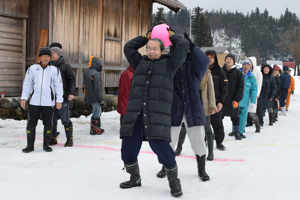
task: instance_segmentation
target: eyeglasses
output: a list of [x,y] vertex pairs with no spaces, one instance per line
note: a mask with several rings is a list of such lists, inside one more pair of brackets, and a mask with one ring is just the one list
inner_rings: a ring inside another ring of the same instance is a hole
[[152,50],[155,51],[159,50],[159,47],[155,46],[156,47],[146,47],[146,51],[150,51],[149,52]]

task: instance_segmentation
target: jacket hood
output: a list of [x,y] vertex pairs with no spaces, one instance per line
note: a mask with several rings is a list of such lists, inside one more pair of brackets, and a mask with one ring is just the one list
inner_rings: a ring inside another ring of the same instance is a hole
[[215,57],[214,67],[220,67],[218,63],[217,53],[213,50],[207,50],[205,53],[206,55],[211,54]]
[[265,72],[264,74],[264,68],[267,67],[271,70],[269,71],[268,75],[269,75],[273,73],[273,69],[269,64],[265,64],[262,68],[261,71],[264,76]]
[[94,69],[98,71],[102,71],[102,59],[96,56],[91,56],[89,62],[89,68]]
[[257,71],[257,61],[255,57],[250,57],[247,59],[251,60],[252,64],[252,71],[251,69],[252,72]]
[[134,69],[130,66],[132,65],[129,65],[128,70],[132,72],[134,72]]

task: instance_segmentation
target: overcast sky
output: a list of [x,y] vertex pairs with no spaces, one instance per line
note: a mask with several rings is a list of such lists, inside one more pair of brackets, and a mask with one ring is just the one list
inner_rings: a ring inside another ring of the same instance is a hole
[[[299,19],[300,13],[300,0],[252,0],[248,1],[240,0],[206,0],[202,1],[198,0],[177,0],[190,9],[194,8],[198,6],[206,11],[206,10],[210,11],[213,9],[218,10],[222,8],[223,12],[228,10],[232,12],[238,11],[239,12],[243,12],[245,15],[258,7],[261,13],[266,9],[267,9],[270,15],[278,19],[282,13],[283,15],[287,7],[292,13],[295,13]],[[168,8],[156,3],[155,3],[153,7],[153,13],[157,12],[157,7],[164,7],[166,12],[170,11]]]

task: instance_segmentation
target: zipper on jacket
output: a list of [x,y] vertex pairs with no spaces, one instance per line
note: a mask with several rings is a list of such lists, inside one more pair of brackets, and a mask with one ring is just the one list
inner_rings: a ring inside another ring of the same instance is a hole
[[43,80],[44,74],[44,70],[43,68],[43,72],[41,84],[41,89],[40,102],[40,107],[41,105],[41,101],[43,88]]

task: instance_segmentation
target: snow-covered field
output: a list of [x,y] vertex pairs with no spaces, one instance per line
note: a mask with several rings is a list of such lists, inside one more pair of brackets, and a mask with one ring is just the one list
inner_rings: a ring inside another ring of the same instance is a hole
[[[127,189],[119,189],[119,183],[129,179],[129,175],[122,170],[123,166],[120,153],[121,140],[119,138],[119,114],[114,111],[109,113],[102,113],[102,123],[105,133],[101,136],[90,136],[89,131],[89,118],[83,117],[76,119],[72,119],[74,126],[74,147],[68,148],[62,147],[66,140],[61,123],[58,128],[61,133],[58,139],[59,145],[53,147],[53,152],[47,153],[42,150],[42,122],[39,120],[34,152],[25,154],[20,150],[26,146],[26,136],[25,131],[26,121],[0,120],[0,199],[4,200],[51,199],[67,199],[76,200],[87,199],[91,200],[98,199],[110,200],[117,199],[127,200],[138,199],[149,200],[160,199],[171,199],[167,178],[161,179],[157,178],[156,173],[161,169],[156,156],[145,141],[139,156],[139,161],[142,180],[142,187]],[[246,128],[246,139],[239,141],[227,135],[231,130],[231,123],[229,118],[224,118],[224,123],[226,135],[224,144],[227,148],[226,152],[215,149],[215,160],[207,162],[206,170],[212,179],[207,182],[202,182],[197,175],[197,168],[195,159],[188,140],[184,144],[182,156],[176,157],[179,168],[179,177],[182,183],[183,195],[180,199],[194,200],[198,199],[215,200],[219,199],[226,200],[275,200],[279,199],[298,200],[300,195],[299,185],[300,181],[300,136],[299,132],[300,124],[300,78],[295,76],[296,90],[291,100],[291,105],[286,117],[279,117],[279,121],[272,126],[268,126],[268,114],[264,119],[266,125],[262,128],[261,133],[254,133],[254,127]]]

